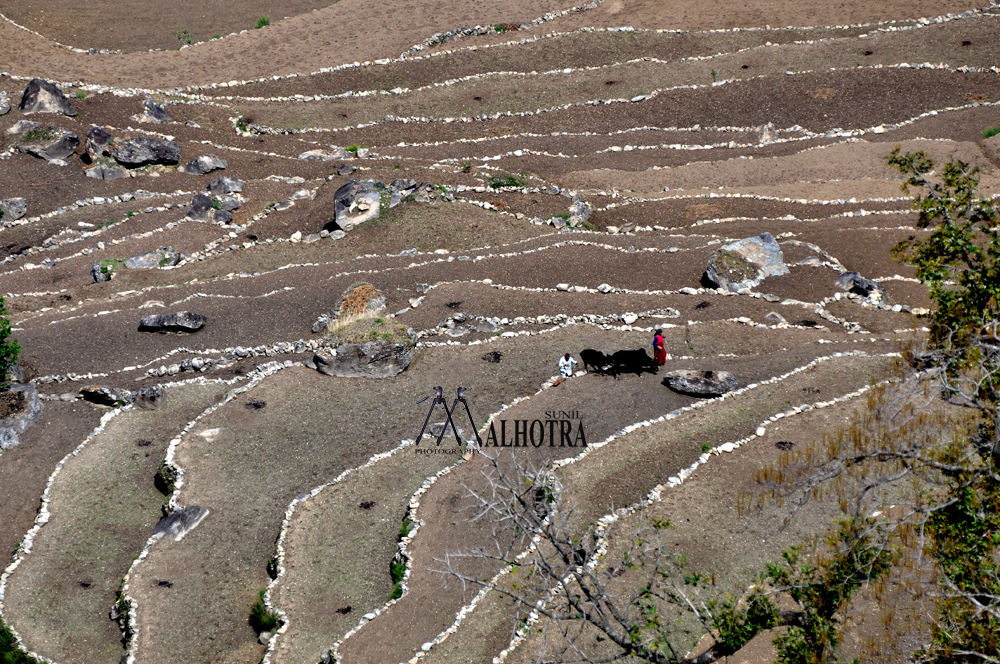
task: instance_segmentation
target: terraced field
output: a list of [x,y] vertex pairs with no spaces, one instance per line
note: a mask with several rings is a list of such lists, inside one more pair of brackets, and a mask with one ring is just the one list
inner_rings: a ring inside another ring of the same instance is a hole
[[[488,491],[489,456],[416,438],[434,386],[463,387],[483,438],[493,424],[571,419],[575,442],[502,450],[501,458],[548,465],[573,501],[580,533],[613,519],[607,563],[644,522],[670,520],[670,546],[728,589],[749,580],[786,547],[825,530],[836,505],[818,501],[788,529],[737,508],[758,470],[776,461],[788,446],[808,444],[844,424],[904,345],[923,336],[930,301],[913,268],[892,259],[895,244],[925,234],[886,156],[895,148],[979,165],[983,195],[1000,196],[1000,109],[1000,9],[956,1],[725,3],[598,0],[575,8],[552,2],[422,3],[403,12],[383,0],[208,5],[183,2],[155,10],[123,0],[113,30],[94,14],[21,2],[0,23],[0,132],[0,201],[22,198],[27,212],[0,216],[0,281],[26,381],[38,387],[44,409],[16,446],[0,451],[0,550],[14,552],[0,580],[0,616],[21,650],[55,664],[152,663],[368,664],[547,661],[568,644],[530,618],[509,596],[440,573],[449,559],[465,575],[510,592],[518,582],[501,562],[460,554],[496,544],[496,523],[475,518],[474,492]],[[384,297],[373,325],[401,325],[416,342],[406,371],[380,378],[323,374],[329,312],[361,281]],[[714,288],[704,272],[721,246],[767,232],[776,240],[786,271],[737,292]],[[660,372],[554,379],[563,353],[649,348],[655,328],[663,328],[668,357]],[[86,142],[96,125],[120,142],[144,137],[177,145],[179,162],[125,167],[118,179],[99,179]],[[741,389],[722,398],[699,398],[669,390],[661,372],[683,369],[731,372]],[[337,191],[350,180],[378,182],[379,215],[352,228],[337,219]],[[26,120],[75,132],[80,142],[64,159],[46,160],[19,149],[38,128],[17,124]],[[34,76],[54,82],[78,112],[73,116],[19,111],[23,91]],[[207,318],[199,331],[149,332],[142,317],[184,310]],[[165,400],[150,411],[128,397],[95,403],[96,385],[120,392],[161,386]],[[157,521],[195,505],[207,511],[189,532],[161,537]],[[853,270],[885,289],[883,299],[837,287],[837,277]],[[758,637],[733,661],[774,662],[769,642]],[[225,159],[225,168],[197,176],[180,167],[203,154]],[[849,634],[851,654],[877,637],[868,625]],[[263,626],[249,617],[257,598],[276,623]],[[161,123],[141,117],[148,99],[170,116]],[[473,433],[460,406],[455,420],[465,440]],[[125,261],[149,252],[151,267],[125,267]],[[685,648],[696,653],[704,631],[693,628]],[[211,210],[192,208],[206,190]]]

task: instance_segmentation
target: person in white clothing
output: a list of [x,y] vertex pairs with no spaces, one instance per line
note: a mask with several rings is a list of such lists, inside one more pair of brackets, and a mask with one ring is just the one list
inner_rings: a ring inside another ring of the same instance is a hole
[[560,358],[559,363],[559,370],[560,374],[566,377],[572,376],[573,372],[572,366],[578,363],[571,357],[569,353],[566,353],[564,357]]

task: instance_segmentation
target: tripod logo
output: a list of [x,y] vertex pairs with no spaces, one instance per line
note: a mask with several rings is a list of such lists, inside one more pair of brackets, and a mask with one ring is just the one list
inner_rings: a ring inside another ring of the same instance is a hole
[[449,408],[443,396],[443,388],[438,386],[434,388],[434,394],[420,399],[415,403],[419,404],[433,397],[432,403],[420,433],[416,439],[416,445],[419,445],[422,439],[435,408],[439,405],[444,409],[446,420],[436,442],[436,447],[440,445],[446,433],[450,430],[454,435],[459,446],[461,446],[462,442],[452,418],[456,412],[459,402],[463,405],[473,432],[480,447],[483,443],[478,433],[478,428],[475,424],[467,401],[464,395],[466,388],[462,387],[457,387],[457,396]]

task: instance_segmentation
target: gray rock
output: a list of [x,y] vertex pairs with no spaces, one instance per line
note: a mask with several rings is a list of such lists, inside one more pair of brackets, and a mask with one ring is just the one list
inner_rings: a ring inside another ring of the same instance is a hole
[[206,191],[216,196],[231,193],[239,193],[243,191],[244,184],[242,180],[227,177],[223,176],[212,181],[206,187]]
[[141,389],[135,396],[135,405],[139,408],[146,410],[153,410],[157,409],[164,403],[166,394],[162,386],[158,385]]
[[103,386],[89,386],[81,389],[79,393],[84,400],[100,405],[112,407],[119,406],[131,403],[135,398],[135,394],[126,389]]
[[22,198],[11,198],[0,201],[0,212],[3,212],[2,218],[6,221],[11,221],[19,219],[25,216],[27,209],[26,199]]
[[159,123],[168,122],[172,119],[169,116],[162,107],[156,104],[150,96],[144,101],[142,119],[147,121]]
[[[436,438],[441,436],[442,432],[446,430],[445,437],[451,436],[455,436],[455,428],[453,428],[454,420],[451,425],[447,421],[438,423],[434,423],[429,426],[429,434]],[[457,433],[460,438],[465,433],[463,427],[455,425],[457,426]]]
[[186,218],[196,221],[206,222],[210,221],[214,210],[212,198],[205,194],[198,193],[194,196],[191,207],[185,215]]
[[176,511],[160,520],[155,526],[151,539],[155,540],[166,537],[179,541],[192,530],[209,514],[209,510],[197,505],[192,505]]
[[345,158],[334,152],[330,152],[322,150],[317,149],[302,152],[296,157],[300,160],[309,161],[330,161]]
[[715,397],[729,392],[739,387],[735,378],[730,372],[720,371],[677,370],[667,373],[663,383],[676,392],[696,396]]
[[125,266],[131,269],[148,269],[176,265],[180,259],[180,255],[170,246],[165,246],[157,249],[156,251],[143,254],[133,257],[125,261]]
[[258,639],[259,643],[266,646],[269,643],[273,636],[271,632],[266,631],[259,634]]
[[113,275],[112,269],[107,272],[104,271],[100,262],[96,262],[92,264],[90,274],[95,284],[96,283],[100,283],[110,281]]
[[22,95],[21,101],[18,108],[25,115],[36,113],[62,113],[70,117],[78,115],[76,110],[57,86],[40,78],[35,78],[30,81]]
[[8,380],[12,383],[17,384],[24,383],[24,374],[22,369],[19,365],[15,364],[9,367],[8,372]]
[[14,409],[17,414],[4,419],[0,419],[0,429],[9,429],[18,434],[23,433],[37,418],[42,409],[42,403],[38,395],[38,390],[36,385],[32,383],[13,384],[0,394],[14,395],[15,405]]
[[108,146],[114,137],[99,126],[92,126],[88,131],[86,135],[85,148],[87,154],[92,162],[96,162],[107,153]]
[[99,180],[115,180],[128,177],[128,172],[121,167],[105,163],[100,163],[85,171],[87,177]]
[[753,288],[767,277],[784,275],[790,273],[784,262],[781,249],[771,234],[766,232],[760,235],[749,237],[724,246],[714,252],[705,273],[706,280],[717,287],[737,292],[744,288]]
[[350,175],[355,172],[356,168],[349,164],[343,164],[337,168],[337,174],[341,176],[345,176]]
[[402,343],[393,344],[373,341],[363,344],[344,344],[337,347],[335,356],[327,349],[323,348],[316,352],[313,359],[318,371],[326,375],[348,377],[384,378],[394,376],[404,371],[412,361],[414,350],[413,345]]
[[45,126],[34,129],[21,137],[17,144],[17,149],[21,152],[28,153],[46,160],[46,161],[61,160],[73,154],[80,143],[78,135],[63,128],[51,126]]
[[787,320],[780,314],[772,311],[765,316],[765,318],[769,323],[777,325],[783,324],[787,324]]
[[232,211],[238,209],[242,206],[242,200],[237,196],[226,194],[217,197],[221,206],[221,210]]
[[223,209],[219,210],[215,210],[213,214],[213,220],[216,222],[226,224],[232,223],[233,219],[233,215],[228,210]]
[[334,197],[335,219],[336,224],[344,231],[350,231],[356,226],[379,216],[380,208],[380,195],[374,186],[351,179],[349,180],[337,190]]
[[152,315],[141,318],[139,327],[140,331],[175,331],[194,332],[202,328],[207,320],[206,316],[188,311]]
[[4,450],[11,449],[19,444],[19,438],[17,432],[10,428],[0,427],[0,450]]
[[760,145],[766,145],[771,143],[774,141],[777,131],[772,121],[761,127],[758,133],[758,140]]
[[840,274],[834,283],[843,290],[853,292],[862,296],[876,300],[883,300],[887,299],[887,294],[884,288],[879,283],[863,277],[857,272],[851,271]]
[[179,146],[175,142],[141,137],[128,139],[114,140],[109,146],[111,156],[122,165],[129,167],[138,167],[151,164],[178,164],[181,155]]
[[412,179],[398,179],[391,182],[388,188],[393,193],[397,193],[404,197],[414,192],[418,186],[417,181]]
[[41,126],[40,123],[27,120],[20,120],[5,131],[5,135],[14,135],[23,134],[37,127]]
[[10,103],[6,94],[0,96],[0,116],[6,115],[10,111],[11,107]]
[[227,168],[228,162],[212,154],[208,154],[199,156],[182,167],[180,170],[185,173],[195,175],[204,175],[213,171]]
[[608,294],[614,292],[615,288],[606,283],[601,283],[597,288],[598,291],[604,294]]

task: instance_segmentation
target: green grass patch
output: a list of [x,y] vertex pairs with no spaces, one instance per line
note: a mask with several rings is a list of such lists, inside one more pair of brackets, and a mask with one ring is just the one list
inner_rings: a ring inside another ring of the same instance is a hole
[[257,600],[251,608],[249,622],[252,628],[259,634],[265,632],[272,632],[279,626],[280,622],[278,614],[273,610],[266,607],[264,600],[266,589],[261,589]]
[[498,189],[504,187],[513,187],[517,188],[525,186],[525,183],[513,176],[507,175],[509,176],[491,176],[489,179],[489,185],[491,188]]
[[983,137],[987,139],[995,136],[1000,134],[1000,126],[992,126],[983,131]]
[[104,259],[100,261],[100,269],[103,274],[110,277],[119,269],[124,265],[125,261],[124,259],[116,258],[110,258],[108,259]]
[[27,655],[22,651],[19,648],[13,634],[0,618],[0,664],[38,664],[37,660]]
[[333,343],[337,345],[346,344],[362,344],[370,342],[399,343],[412,345],[412,338],[407,332],[404,325],[387,321],[383,318],[377,317],[371,318],[363,317],[355,320],[348,320],[340,325],[332,326],[328,338]]
[[255,29],[260,29],[266,26],[270,25],[270,17],[266,16],[261,16],[258,20],[256,24]]
[[21,141],[27,143],[37,142],[50,139],[55,137],[55,133],[53,127],[40,127],[33,130],[24,135]]
[[345,150],[352,153],[357,154],[359,149],[367,149],[367,146],[361,145],[360,146],[355,144],[355,145],[346,146]]

